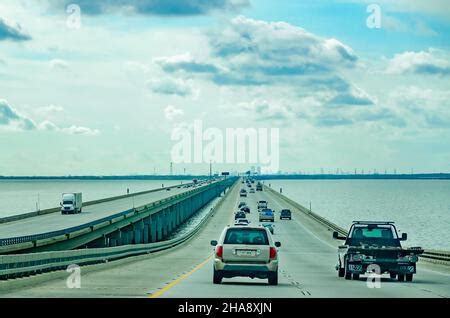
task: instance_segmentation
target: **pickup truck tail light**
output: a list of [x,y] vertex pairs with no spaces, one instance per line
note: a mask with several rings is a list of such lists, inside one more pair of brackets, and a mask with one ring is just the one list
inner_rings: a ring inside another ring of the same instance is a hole
[[277,251],[275,247],[270,247],[270,258],[271,260],[276,259],[277,255]]
[[216,245],[215,253],[216,257],[221,258],[223,257],[223,246],[219,245],[217,247]]

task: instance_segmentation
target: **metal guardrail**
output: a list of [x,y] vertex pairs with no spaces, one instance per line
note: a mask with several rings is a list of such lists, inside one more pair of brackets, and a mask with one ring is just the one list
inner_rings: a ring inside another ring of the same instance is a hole
[[[70,235],[72,233],[99,225],[103,223],[106,227],[106,222],[112,222],[112,220],[117,218],[124,217],[132,213],[138,213],[144,209],[153,208],[161,204],[166,203],[171,200],[190,196],[198,192],[204,191],[213,186],[217,186],[217,183],[213,183],[203,187],[191,190],[145,205],[117,213],[100,219],[76,226],[60,230],[37,234],[24,236],[0,239],[0,247],[5,246],[18,244],[30,242],[34,242],[66,235]],[[228,182],[224,180],[219,182]]]
[[[348,236],[348,231],[328,220],[322,217],[306,208],[282,194],[265,185],[263,186],[267,189],[292,205],[298,208],[302,212],[310,217],[319,223],[325,226],[328,230],[335,231],[344,236]],[[420,255],[420,258],[430,262],[437,263],[442,265],[446,265],[450,266],[450,252],[446,251],[426,249],[424,253]]]
[[68,266],[73,264],[80,265],[86,265],[102,263],[127,257],[156,252],[174,247],[185,242],[194,236],[207,223],[211,216],[222,204],[229,192],[231,192],[231,188],[200,222],[196,227],[187,233],[177,238],[171,240],[145,244],[127,245],[116,247],[98,248],[74,250],[11,255],[0,255],[0,278],[2,280],[43,273],[58,270],[64,270]]

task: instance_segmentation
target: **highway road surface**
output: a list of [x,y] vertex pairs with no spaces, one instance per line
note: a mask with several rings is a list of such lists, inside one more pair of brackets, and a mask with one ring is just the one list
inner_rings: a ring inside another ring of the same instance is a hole
[[162,189],[162,190],[140,195],[92,205],[83,207],[82,213],[78,214],[63,215],[57,212],[39,216],[32,217],[8,223],[0,224],[0,238],[5,238],[44,233],[68,228],[91,222],[120,212],[144,205],[184,192],[194,189],[193,187],[185,188],[173,188],[169,191]]
[[[239,198],[240,183],[229,194],[199,235],[181,246],[170,250],[148,255],[136,257],[103,265],[94,265],[81,268],[81,289],[68,289],[65,284],[69,274],[64,272],[50,273],[47,277],[48,281],[38,283],[32,278],[21,278],[22,288],[2,292],[2,284],[8,282],[0,282],[0,297],[7,297],[169,297],[196,298],[200,297],[227,298],[268,298],[343,297],[347,298],[374,297],[392,298],[399,297],[450,297],[450,277],[449,273],[433,271],[428,265],[419,264],[418,273],[414,278],[414,282],[399,282],[384,275],[379,288],[368,288],[364,275],[359,281],[347,280],[338,277],[334,268],[337,258],[336,247],[339,243],[331,239],[332,234],[270,192],[257,192],[246,198]],[[264,199],[269,202],[269,206],[278,212],[282,208],[289,208],[294,211],[292,221],[276,219],[274,238],[282,243],[279,253],[280,259],[279,286],[269,286],[267,280],[243,278],[224,279],[221,285],[212,284],[212,260],[213,248],[209,245],[211,239],[217,239],[225,225],[233,223],[233,215],[240,200],[248,202],[252,210],[248,219],[254,224],[258,224],[256,204],[257,200]]]

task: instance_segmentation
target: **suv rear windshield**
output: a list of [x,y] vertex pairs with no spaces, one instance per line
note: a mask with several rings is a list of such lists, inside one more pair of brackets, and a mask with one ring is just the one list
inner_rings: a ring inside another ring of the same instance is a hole
[[224,241],[224,244],[234,244],[257,245],[269,245],[269,241],[267,235],[266,230],[260,229],[238,229],[232,228],[227,231]]

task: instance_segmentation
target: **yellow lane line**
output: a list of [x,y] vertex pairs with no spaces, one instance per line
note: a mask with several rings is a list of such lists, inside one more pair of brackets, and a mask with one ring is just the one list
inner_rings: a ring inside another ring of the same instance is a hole
[[180,277],[172,282],[168,285],[163,288],[154,294],[148,297],[150,298],[156,298],[160,296],[173,287],[179,283],[183,280],[191,275],[202,267],[210,260],[212,256],[209,256],[208,258],[198,265],[193,269],[189,272]]

